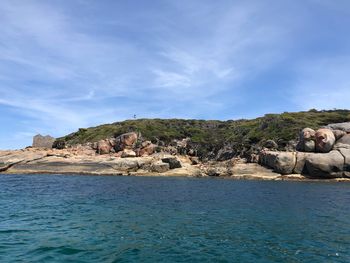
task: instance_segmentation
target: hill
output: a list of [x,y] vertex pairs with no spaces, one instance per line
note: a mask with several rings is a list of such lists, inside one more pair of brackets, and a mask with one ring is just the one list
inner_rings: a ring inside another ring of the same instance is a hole
[[350,110],[331,110],[323,111],[311,110],[302,112],[287,112],[280,114],[266,114],[265,116],[254,119],[228,120],[229,121],[206,120],[164,119],[138,119],[112,123],[89,128],[81,128],[76,132],[63,137],[56,140],[56,144],[64,142],[67,145],[71,145],[82,144],[120,135],[127,132],[134,131],[141,133],[143,140],[149,140],[159,145],[169,145],[173,140],[177,139],[190,138],[191,146],[197,150],[200,157],[217,158],[217,154],[225,149],[233,155],[243,155],[247,152],[251,152],[255,147],[259,147],[265,142],[270,139],[275,141],[280,149],[284,149],[291,144],[297,139],[298,133],[302,128],[309,127],[315,129],[327,124],[350,121]]

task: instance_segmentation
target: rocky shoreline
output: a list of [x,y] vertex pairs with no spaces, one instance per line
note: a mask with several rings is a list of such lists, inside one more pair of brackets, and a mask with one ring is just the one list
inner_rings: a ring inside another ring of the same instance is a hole
[[200,177],[219,177],[235,179],[266,180],[290,180],[303,181],[307,180],[338,181],[350,181],[350,123],[339,123],[320,128],[316,131],[306,127],[300,132],[299,141],[295,148],[290,151],[278,151],[274,148],[278,145],[271,140],[257,154],[253,152],[249,158],[237,157],[231,157],[231,152],[226,160],[202,160],[196,154],[196,150],[189,146],[189,139],[174,140],[168,145],[159,145],[143,139],[140,133],[132,132],[122,134],[112,138],[106,138],[94,143],[67,145],[49,136],[34,136],[33,147],[28,147],[22,150],[0,151],[0,174],[76,174],[99,175],[144,176],[177,176]]
[[305,128],[300,132],[299,141],[297,147],[297,151],[289,152],[285,152],[266,150],[261,151],[259,155],[259,164],[272,168],[276,172],[287,175],[292,174],[302,174],[311,178],[328,179],[337,178],[347,180],[350,178],[350,123],[336,123],[321,128],[316,131],[309,128]]
[[[28,148],[28,149],[9,151],[0,151],[0,174],[69,174],[92,175],[136,176],[175,176],[198,177],[218,177],[242,180],[279,180],[302,181],[313,181],[317,180],[303,175],[297,174],[284,175],[273,171],[256,163],[248,163],[241,159],[233,159],[228,161],[203,163],[194,164],[191,160],[189,156],[174,155],[170,155],[166,153],[157,153],[149,156],[141,157],[128,157],[124,158],[111,155],[101,155],[97,154],[93,151],[85,151],[81,152],[71,149],[57,150],[59,149],[50,149]],[[336,178],[325,181],[337,182],[340,181],[350,181],[350,179],[342,178]],[[170,162],[178,164],[174,168],[168,163]]]

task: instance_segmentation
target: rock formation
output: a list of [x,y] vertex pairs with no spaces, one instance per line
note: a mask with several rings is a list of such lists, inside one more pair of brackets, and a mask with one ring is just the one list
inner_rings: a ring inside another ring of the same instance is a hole
[[330,124],[324,127],[332,130],[339,130],[343,131],[347,133],[350,133],[350,122],[346,122],[342,123],[338,123]]
[[323,153],[327,153],[331,151],[335,143],[335,136],[332,130],[323,128],[316,131],[315,136],[315,148],[317,152]]
[[33,142],[32,147],[37,148],[52,148],[54,141],[55,143],[55,138],[52,137],[48,135],[47,136],[43,136],[39,134],[33,137]]
[[[312,129],[306,128],[301,131],[298,145],[297,152],[261,151],[259,157],[259,161],[262,165],[270,167],[275,171],[282,174],[304,174],[307,176],[318,178],[335,178],[350,177],[350,134],[345,133],[350,130],[346,127],[350,127],[350,123],[342,123],[340,124],[331,124],[314,132]],[[313,143],[314,141],[314,151],[311,152]]]
[[162,162],[169,164],[169,168],[172,169],[180,168],[182,167],[180,161],[175,157],[169,157],[165,158],[162,158]]
[[97,144],[97,152],[100,154],[109,154],[113,148],[114,147],[110,144],[109,140],[100,140]]
[[305,152],[314,152],[315,150],[315,133],[316,133],[313,129],[309,128],[305,128],[300,132],[299,137],[299,141],[297,145],[297,150]]
[[134,132],[130,132],[121,135],[116,138],[116,142],[115,149],[116,152],[121,151],[125,149],[133,149],[133,148],[136,143],[138,139],[138,134]]

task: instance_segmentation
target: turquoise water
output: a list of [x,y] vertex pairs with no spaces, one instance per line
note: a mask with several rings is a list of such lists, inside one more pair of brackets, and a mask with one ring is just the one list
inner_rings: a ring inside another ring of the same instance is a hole
[[0,262],[350,262],[350,183],[327,183],[240,181],[215,179],[136,177],[38,175],[0,175]]

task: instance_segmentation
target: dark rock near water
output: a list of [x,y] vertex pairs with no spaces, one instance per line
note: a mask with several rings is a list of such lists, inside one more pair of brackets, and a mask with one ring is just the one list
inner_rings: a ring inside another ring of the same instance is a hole
[[181,163],[177,158],[173,157],[168,157],[166,158],[162,158],[162,162],[169,164],[169,168],[172,169],[180,168],[182,167]]
[[298,174],[306,174],[307,172],[307,170],[305,164],[306,160],[309,156],[313,154],[314,153],[301,152],[297,152],[296,155],[296,162],[293,171],[293,173]]
[[281,152],[265,151],[261,153],[260,160],[261,164],[265,165],[273,169],[275,172],[286,175],[287,174],[292,174],[296,163],[296,153],[294,152]]
[[344,156],[338,151],[334,150],[328,153],[316,153],[309,156],[308,157],[305,162],[308,174],[313,177],[324,178],[336,178],[343,177],[344,161]]
[[170,168],[169,164],[161,161],[159,161],[154,163],[150,166],[150,170],[153,172],[162,173],[167,172]]
[[272,168],[275,172],[287,175],[290,174],[302,174],[317,178],[341,178],[345,176],[350,176],[350,149],[343,148],[339,150],[333,150],[328,153],[316,153],[294,152],[283,152],[265,151],[260,154],[260,163],[265,166]]

